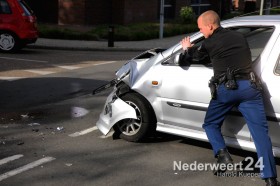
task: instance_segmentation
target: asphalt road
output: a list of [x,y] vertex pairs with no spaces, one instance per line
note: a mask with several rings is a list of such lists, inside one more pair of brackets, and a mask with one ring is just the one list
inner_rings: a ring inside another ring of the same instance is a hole
[[[209,144],[190,139],[159,133],[144,143],[131,143],[118,139],[114,139],[113,132],[104,137],[97,129],[95,125],[106,98],[110,90],[106,91],[94,96],[90,95],[92,90],[112,79],[116,70],[129,59],[137,54],[132,52],[85,52],[25,49],[19,54],[0,54],[0,185],[19,186],[68,185],[131,185],[135,186],[150,185],[191,185],[218,185],[222,186],[226,185],[233,186],[240,185],[249,186],[264,185],[264,182],[257,177],[235,176],[213,176],[211,170],[206,171],[178,169],[175,165],[179,163],[191,165],[198,163],[204,164],[214,162],[212,151]],[[230,149],[235,162],[240,162],[247,156],[256,157],[255,153],[233,149]],[[279,163],[277,167],[279,173]]]

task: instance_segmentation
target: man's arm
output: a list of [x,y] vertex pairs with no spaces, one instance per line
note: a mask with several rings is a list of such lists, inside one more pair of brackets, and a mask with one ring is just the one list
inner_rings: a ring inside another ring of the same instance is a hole
[[180,60],[182,60],[182,63],[186,63],[186,61],[190,62],[199,63],[209,63],[210,61],[207,50],[206,51],[206,47],[205,49],[203,42],[199,47],[193,46],[195,45],[190,42],[190,36],[183,38],[181,42],[182,48],[184,51],[180,56]]

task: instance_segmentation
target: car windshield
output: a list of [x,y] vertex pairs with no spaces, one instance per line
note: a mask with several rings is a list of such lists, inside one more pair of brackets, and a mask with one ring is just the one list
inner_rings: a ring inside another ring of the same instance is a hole
[[26,3],[25,1],[21,0],[19,0],[19,3],[24,11],[26,17],[27,16],[32,16],[33,15],[33,11],[31,9]]

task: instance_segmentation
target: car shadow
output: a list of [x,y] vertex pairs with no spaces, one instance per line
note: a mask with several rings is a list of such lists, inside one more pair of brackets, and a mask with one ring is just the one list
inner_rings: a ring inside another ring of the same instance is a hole
[[[74,113],[78,109],[83,110],[78,106],[86,106],[88,110],[97,107],[102,107],[104,101],[97,98],[101,96],[105,98],[108,93],[107,91],[105,96],[103,92],[93,97],[91,94],[93,89],[94,89],[109,82],[108,81],[89,79],[61,77],[44,77],[42,78],[29,78],[12,81],[5,81],[1,82],[0,91],[0,124],[5,123],[3,124],[24,120],[31,121],[39,120],[47,117],[49,122],[63,120],[71,118]],[[89,98],[94,98],[91,103],[83,103],[82,96],[86,96]]]

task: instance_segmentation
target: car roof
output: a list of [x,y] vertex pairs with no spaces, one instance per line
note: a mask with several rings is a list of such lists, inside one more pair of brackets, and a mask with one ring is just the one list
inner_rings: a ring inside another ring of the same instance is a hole
[[280,15],[256,15],[254,16],[250,16],[238,17],[234,17],[234,18],[223,21],[220,23],[224,24],[232,22],[261,22],[259,23],[264,22],[269,22],[278,23],[276,24],[280,23]]

